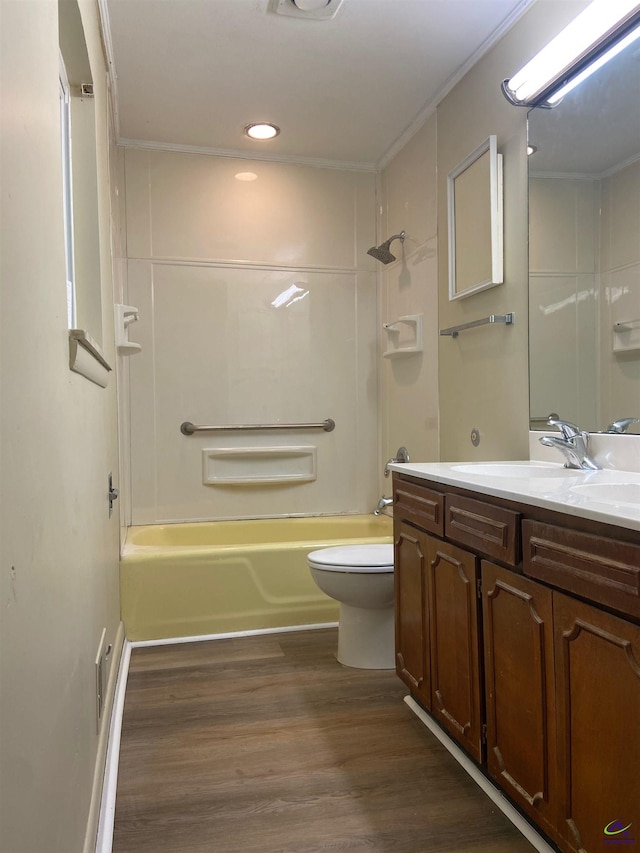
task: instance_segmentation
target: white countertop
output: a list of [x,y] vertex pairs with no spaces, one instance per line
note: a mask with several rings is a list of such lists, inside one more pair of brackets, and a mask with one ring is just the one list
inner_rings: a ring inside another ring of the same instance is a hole
[[527,461],[508,462],[503,461],[475,463],[426,463],[388,464],[391,471],[465,489],[487,495],[520,502],[630,529],[640,531],[640,473],[603,469],[595,472],[564,468],[562,464]]

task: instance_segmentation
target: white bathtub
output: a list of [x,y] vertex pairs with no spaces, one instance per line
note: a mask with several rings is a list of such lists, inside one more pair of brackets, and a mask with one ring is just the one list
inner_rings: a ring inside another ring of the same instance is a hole
[[143,640],[315,624],[338,621],[338,604],[323,594],[315,585],[306,562],[307,553],[318,548],[350,543],[392,543],[392,520],[385,516],[363,515],[141,526],[129,528],[120,566],[122,616],[129,640]]

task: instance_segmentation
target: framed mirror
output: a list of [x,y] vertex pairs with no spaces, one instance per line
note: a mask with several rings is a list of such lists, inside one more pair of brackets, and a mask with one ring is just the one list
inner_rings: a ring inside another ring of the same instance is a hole
[[[606,430],[621,419],[640,418],[640,106],[640,66],[637,43],[633,43],[573,90],[553,109],[534,108],[529,114],[529,317],[530,364],[530,429],[544,430],[547,415],[552,411],[592,432]],[[625,432],[640,433],[640,423],[626,424]]]
[[503,282],[503,225],[502,202],[502,155],[497,152],[497,136],[491,135],[448,174],[447,181],[448,211],[449,297],[450,301],[467,297]]

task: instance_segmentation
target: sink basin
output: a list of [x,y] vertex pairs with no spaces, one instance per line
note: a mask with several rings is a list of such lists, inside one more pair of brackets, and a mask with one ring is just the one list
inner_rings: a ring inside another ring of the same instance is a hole
[[584,473],[577,470],[567,469],[561,466],[556,466],[525,462],[519,463],[473,463],[453,466],[453,470],[466,474],[481,476],[524,479],[537,478],[563,478],[563,479],[580,477]]
[[584,498],[617,507],[640,507],[640,483],[589,483],[571,487],[572,492]]

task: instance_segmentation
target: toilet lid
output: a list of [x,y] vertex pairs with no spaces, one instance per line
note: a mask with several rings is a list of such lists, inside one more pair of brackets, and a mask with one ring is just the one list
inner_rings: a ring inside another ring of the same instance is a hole
[[394,544],[363,544],[322,548],[312,552],[308,556],[309,565],[327,570],[361,572],[388,572],[393,571],[394,559]]

